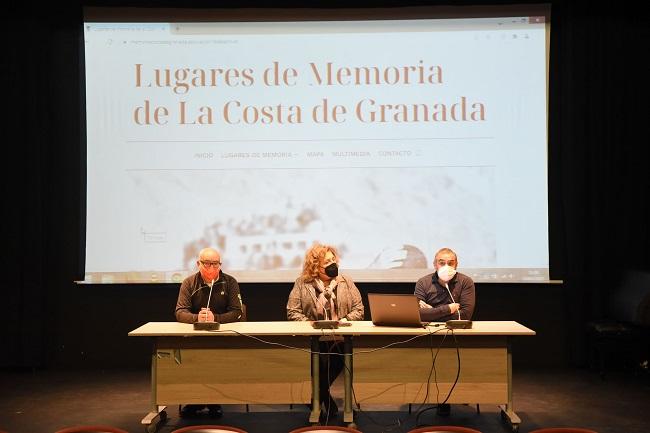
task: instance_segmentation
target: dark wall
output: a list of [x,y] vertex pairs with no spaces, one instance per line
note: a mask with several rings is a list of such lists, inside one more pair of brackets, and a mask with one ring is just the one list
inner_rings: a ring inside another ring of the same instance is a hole
[[[0,366],[97,367],[148,365],[149,342],[126,337],[127,332],[148,321],[172,321],[178,287],[174,285],[102,286],[76,285],[72,282],[83,277],[84,188],[83,81],[80,35],[82,1],[36,8],[27,3],[7,5],[5,25],[12,42],[5,44],[6,68],[2,69],[5,103],[10,109],[4,124],[3,223],[2,294],[4,302],[0,325],[3,351]],[[538,336],[515,341],[515,363],[530,365],[585,364],[585,332],[585,322],[603,315],[618,272],[628,269],[650,269],[650,179],[647,160],[641,157],[648,146],[647,126],[648,80],[643,58],[648,47],[648,25],[641,10],[622,2],[596,6],[586,1],[552,2],[549,122],[549,211],[552,278],[565,280],[563,285],[519,284],[478,284],[476,320],[516,320],[538,331]],[[282,320],[290,284],[244,284],[241,289],[250,312],[248,320]],[[359,284],[364,294],[370,291],[411,292],[412,284]],[[456,4],[461,2],[385,2],[372,2],[372,6]],[[95,5],[148,5],[138,1],[110,2],[95,1]],[[353,2],[338,6],[370,6],[366,3]],[[331,7],[332,2],[311,2],[315,5]],[[305,3],[287,2],[283,4],[305,7]],[[196,6],[208,6],[211,2],[192,2]],[[236,2],[243,7],[262,3]],[[488,4],[509,2],[462,2]],[[157,3],[172,6],[174,2]]]
[[[70,285],[60,312],[60,318],[56,328],[47,331],[53,338],[47,365],[57,366],[94,368],[146,366],[150,361],[151,340],[144,338],[127,337],[128,332],[150,321],[172,321],[179,285],[95,285]],[[474,316],[474,320],[515,320],[537,331],[536,337],[521,337],[514,340],[515,362],[522,365],[537,366],[558,366],[567,364],[565,321],[562,313],[563,307],[553,299],[562,296],[563,286],[531,284],[532,285],[478,284],[477,289],[478,306]],[[274,283],[270,284],[242,284],[240,288],[247,309],[249,321],[275,321],[286,320],[286,302],[292,283]],[[361,284],[359,286],[366,309],[366,319],[370,320],[367,299],[367,292],[413,293],[414,284]],[[554,295],[541,302],[540,292]],[[72,320],[81,310],[86,314],[81,318]],[[530,305],[531,298],[536,300],[534,308]]]

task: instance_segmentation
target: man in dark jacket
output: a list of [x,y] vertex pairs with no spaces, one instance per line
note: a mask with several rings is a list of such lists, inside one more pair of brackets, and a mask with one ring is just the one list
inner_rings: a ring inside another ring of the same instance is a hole
[[[204,248],[199,254],[197,265],[200,271],[182,280],[175,311],[176,320],[184,323],[207,322],[227,323],[242,320],[242,304],[239,287],[236,279],[231,276],[221,272],[221,258],[219,252],[211,248]],[[207,406],[195,404],[182,406],[181,417],[192,417]],[[222,409],[220,405],[207,405],[210,416],[218,419],[222,414]]]
[[[426,322],[437,321],[443,322],[453,319],[471,320],[475,307],[475,286],[473,281],[469,276],[456,272],[458,261],[456,253],[448,248],[442,248],[436,253],[433,263],[435,272],[427,275],[417,281],[415,289],[415,296],[419,299],[421,320]],[[436,409],[439,416],[450,416],[450,405],[446,403],[440,403]]]

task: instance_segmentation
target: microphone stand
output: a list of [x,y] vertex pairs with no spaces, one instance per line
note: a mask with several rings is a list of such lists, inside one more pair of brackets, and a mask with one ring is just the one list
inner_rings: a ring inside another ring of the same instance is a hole
[[[458,319],[454,319],[446,321],[446,327],[450,329],[470,329],[472,326],[472,320],[465,320],[461,318],[460,305],[457,311],[458,315]],[[456,303],[446,281],[445,283],[445,287],[447,290],[453,303]]]
[[[217,330],[220,328],[220,323],[215,321],[207,321],[203,322],[196,322],[192,325],[194,330],[204,330],[208,331]],[[206,309],[209,310],[211,296],[214,284],[214,278],[209,285],[210,289],[208,299],[206,306]]]

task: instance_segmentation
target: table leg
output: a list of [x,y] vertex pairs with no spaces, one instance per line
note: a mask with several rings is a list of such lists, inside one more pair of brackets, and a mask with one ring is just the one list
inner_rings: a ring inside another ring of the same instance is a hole
[[518,431],[521,420],[514,411],[512,393],[513,395],[512,378],[512,348],[510,339],[508,339],[507,344],[507,404],[498,406],[501,408],[501,416],[512,428],[513,433]]
[[311,336],[311,349],[312,393],[312,409],[310,413],[309,422],[315,424],[319,422],[320,416],[320,404],[321,406],[319,390],[319,357],[320,353],[319,336]]
[[152,433],[156,431],[159,424],[167,419],[166,406],[161,406],[157,405],[157,358],[158,356],[156,347],[154,343],[151,359],[151,411],[141,420],[141,424],[145,425],[146,431]]
[[344,423],[353,423],[354,419],[354,414],[352,404],[353,392],[352,394],[353,373],[352,336],[345,336],[344,339]]

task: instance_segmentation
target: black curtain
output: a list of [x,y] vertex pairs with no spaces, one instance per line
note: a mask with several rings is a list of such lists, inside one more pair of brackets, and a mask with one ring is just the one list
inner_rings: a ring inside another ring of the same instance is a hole
[[[94,339],[114,334],[128,347],[127,331],[149,320],[170,320],[177,286],[151,287],[77,286],[72,282],[83,277],[85,155],[81,47],[82,2],[43,6],[13,3],[6,7],[4,57],[8,60],[2,71],[5,97],[3,211],[3,271],[2,358],[0,366],[32,367],[59,364],[83,355]],[[649,27],[640,6],[622,2],[599,5],[587,1],[567,2],[553,1],[552,8],[549,121],[549,216],[552,277],[565,280],[560,288],[542,285],[481,286],[478,309],[483,320],[499,316],[498,307],[524,315],[541,305],[553,305],[546,320],[566,332],[553,343],[565,346],[563,363],[582,364],[585,360],[584,326],[588,320],[602,316],[610,293],[626,269],[650,269],[648,222],[650,218],[650,179],[645,152],[650,142],[646,134],[649,72],[646,63]],[[357,3],[334,6],[389,6],[461,3],[422,1]],[[99,334],[88,329],[89,318],[105,318]],[[94,5],[147,5],[154,2],[98,2]],[[263,287],[242,287],[243,294],[256,292],[263,301]],[[497,307],[486,298],[496,295],[502,296]],[[228,6],[255,6],[256,2],[237,2]],[[510,2],[461,2],[465,4],[501,4]],[[186,6],[181,2],[164,2],[165,6]],[[211,6],[210,2],[194,2],[194,6]],[[274,320],[282,320],[285,311],[279,311]],[[284,6],[309,6],[291,1]],[[73,347],[72,356],[60,356]],[[311,4],[333,6],[328,1]]]
[[[585,2],[558,2],[553,4],[550,73],[550,93],[549,178],[551,241],[551,264],[563,271],[557,277],[564,279],[564,296],[556,301],[567,304],[565,313],[570,361],[584,363],[585,345],[584,336],[585,322],[604,316],[611,291],[615,288],[627,269],[650,269],[648,222],[650,218],[650,178],[647,161],[642,155],[648,143],[644,105],[648,102],[648,69],[643,58],[644,47],[648,41],[648,25],[639,9],[615,2],[598,5]],[[560,258],[563,263],[553,263]]]
[[80,193],[82,189],[82,171],[80,167],[82,144],[80,137],[82,123],[80,97],[79,29],[81,25],[81,9],[77,6],[38,6],[14,3],[6,7],[4,55],[7,60],[3,67],[5,102],[4,142],[3,223],[4,244],[2,290],[5,301],[2,327],[3,365],[24,366],[43,365],[57,338],[50,332],[62,318],[58,313],[61,302],[65,302],[65,293],[75,279],[80,279],[80,235],[85,211]]

